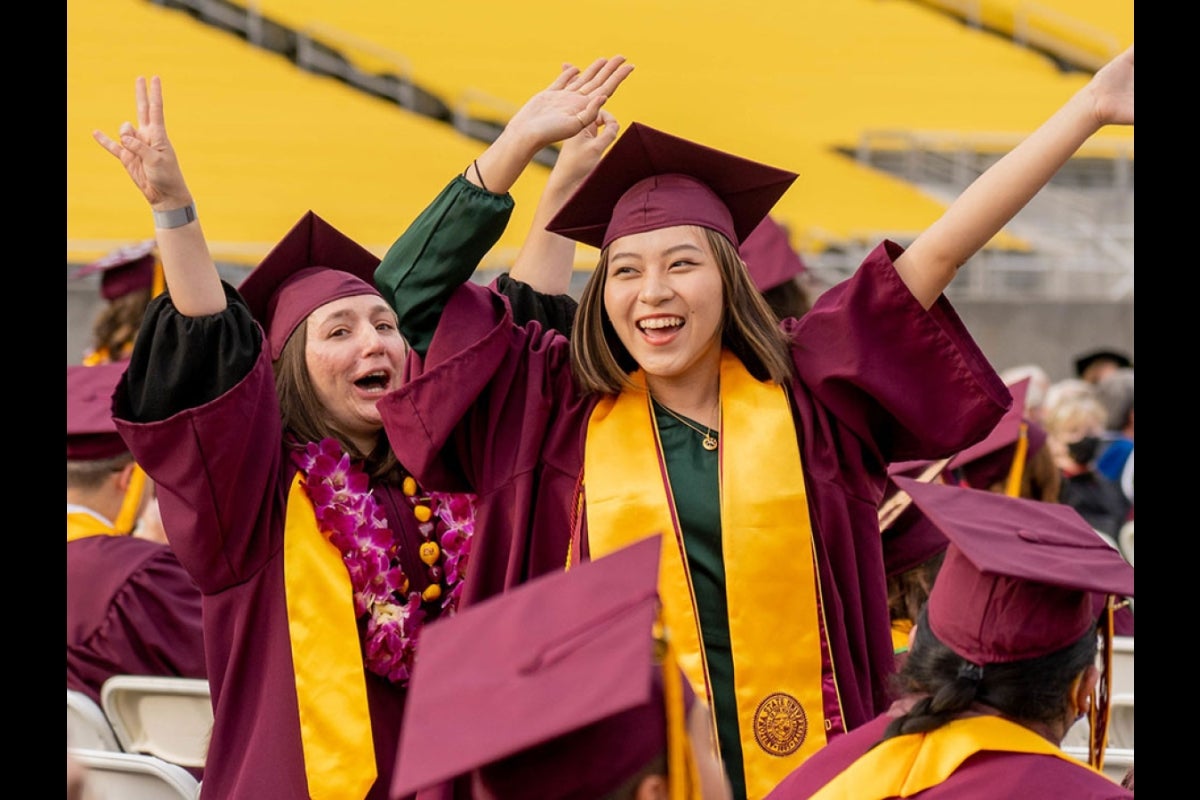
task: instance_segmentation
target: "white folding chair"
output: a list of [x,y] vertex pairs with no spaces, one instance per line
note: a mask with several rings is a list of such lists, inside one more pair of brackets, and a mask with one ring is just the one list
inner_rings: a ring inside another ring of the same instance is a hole
[[77,690],[67,689],[67,746],[110,751],[122,751],[121,746],[102,708],[86,694]]
[[68,747],[68,756],[76,760],[84,769],[84,800],[196,800],[199,794],[199,783],[195,777],[182,767],[152,756],[138,753],[125,753]]
[[203,679],[155,676],[119,675],[110,677],[101,688],[101,704],[124,751],[151,755],[182,767],[204,767],[213,720],[213,714],[209,684]]

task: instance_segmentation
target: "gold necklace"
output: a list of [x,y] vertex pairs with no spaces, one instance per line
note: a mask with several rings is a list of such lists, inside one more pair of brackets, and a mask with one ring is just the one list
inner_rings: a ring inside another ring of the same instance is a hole
[[711,428],[707,428],[703,431],[699,428],[691,423],[686,419],[672,411],[671,409],[656,400],[656,404],[674,418],[703,437],[702,445],[705,450],[712,451],[716,450],[718,446],[718,441],[717,436],[713,433]]

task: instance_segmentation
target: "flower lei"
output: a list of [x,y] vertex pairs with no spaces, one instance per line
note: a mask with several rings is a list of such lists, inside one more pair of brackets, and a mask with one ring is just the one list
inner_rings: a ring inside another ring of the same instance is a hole
[[352,583],[356,618],[370,613],[363,636],[365,667],[393,682],[406,682],[411,674],[419,633],[428,615],[423,604],[438,602],[446,616],[456,613],[468,562],[476,512],[472,495],[433,492],[418,497],[415,479],[406,476],[402,491],[411,504],[423,538],[419,554],[431,580],[424,592],[409,591],[409,580],[398,563],[399,543],[388,527],[386,516],[371,493],[369,478],[332,437],[317,443],[308,443],[298,462],[306,475],[305,488],[315,510],[318,526],[341,553]]

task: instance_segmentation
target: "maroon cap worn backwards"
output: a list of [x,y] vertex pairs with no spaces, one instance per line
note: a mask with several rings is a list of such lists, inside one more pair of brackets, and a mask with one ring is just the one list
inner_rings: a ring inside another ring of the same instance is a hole
[[154,251],[156,242],[153,238],[136,244],[114,250],[103,257],[84,266],[73,275],[73,279],[82,278],[100,271],[100,295],[107,300],[112,301],[139,290],[148,290],[153,288],[157,261]]
[[390,794],[394,799],[473,771],[495,800],[536,797],[540,800],[602,797],[642,768],[667,747],[667,713],[662,692],[663,665],[657,661],[654,628],[658,613],[657,582],[661,537],[656,535],[568,571],[547,574],[463,610],[424,629],[412,678]]
[[1134,568],[1069,505],[1006,496],[996,492],[921,482],[897,475],[891,480],[911,497],[915,506],[951,541],[926,606],[930,630],[943,643],[966,660],[979,665],[1010,662],[1044,656],[1072,644],[1097,626],[1092,593],[1134,596]]
[[786,229],[770,216],[766,216],[742,243],[739,252],[757,289],[762,293],[781,285],[806,271],[806,266],[798,253],[791,247]]
[[68,461],[91,461],[111,458],[128,452],[128,448],[118,432],[112,417],[112,395],[127,366],[127,362],[112,362],[92,366],[68,365],[66,379],[67,405],[66,449]]
[[331,301],[346,297],[367,294],[381,296],[374,284],[374,272],[381,260],[309,210],[242,282],[237,289],[247,303],[252,314],[265,329],[273,360],[278,359],[287,340],[300,323],[315,309]]
[[618,237],[680,225],[699,225],[722,233],[736,246],[745,240],[795,180],[797,174],[701,145],[635,122],[622,134],[546,227],[549,231],[601,249]]

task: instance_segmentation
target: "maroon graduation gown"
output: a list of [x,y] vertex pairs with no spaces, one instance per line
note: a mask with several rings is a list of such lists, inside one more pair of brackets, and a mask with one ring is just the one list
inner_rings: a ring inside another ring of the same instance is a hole
[[[156,483],[162,516],[177,555],[203,592],[205,641],[215,720],[202,788],[203,797],[225,800],[308,797],[285,599],[283,540],[287,493],[296,470],[286,453],[268,348],[261,348],[248,374],[214,399],[155,421],[134,421],[128,395],[137,396],[146,386],[126,384],[141,362],[150,364],[148,380],[177,374],[179,382],[210,373],[208,364],[198,364],[200,346],[181,354],[188,342],[173,340],[178,332],[224,326],[220,335],[209,337],[209,352],[236,349],[234,326],[223,323],[246,309],[235,305],[220,315],[188,321],[168,307],[153,306],[135,354],[135,366],[118,387],[113,411],[118,428],[140,465]],[[378,777],[367,797],[371,800],[387,799],[407,690],[367,671],[366,680]],[[417,592],[428,584],[427,574],[417,559],[421,538],[411,511],[399,488],[373,483],[374,494],[400,544],[402,566]]]
[[[1129,800],[1133,793],[1104,776],[1096,774],[1082,764],[1074,764],[1052,755],[989,751],[981,751],[971,756],[942,783],[910,796],[908,800],[962,800],[966,798],[1019,798],[1025,800]],[[846,769],[879,740],[892,717],[884,713],[862,726],[835,739],[808,759],[781,781],[765,800],[804,800]]]
[[97,535],[66,542],[66,662],[67,688],[82,691],[99,704],[101,686],[110,676],[126,674],[196,678],[206,678],[200,591],[168,545],[130,536]]
[[[945,457],[984,438],[1011,404],[1011,396],[944,297],[926,312],[896,274],[892,261],[902,249],[886,242],[874,250],[853,277],[827,291],[803,318],[782,323],[794,341],[792,353],[798,376],[791,388],[827,618],[841,622],[828,631],[847,728],[860,725],[888,706],[887,678],[894,668],[877,511],[885,487],[887,462]],[[477,493],[476,532],[463,603],[475,603],[544,572],[564,569],[571,528],[572,502],[583,461],[587,422],[598,397],[581,395],[571,375],[568,339],[533,322],[515,326],[506,300],[487,288],[468,282],[451,294],[425,358],[409,358],[410,381],[378,403],[390,439],[400,460],[426,489]]]

